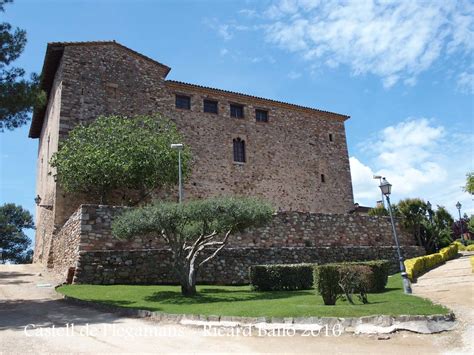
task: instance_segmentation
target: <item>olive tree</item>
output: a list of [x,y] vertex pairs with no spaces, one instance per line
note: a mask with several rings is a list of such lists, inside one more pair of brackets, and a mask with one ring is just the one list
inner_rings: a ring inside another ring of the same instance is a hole
[[[150,192],[157,188],[169,185],[175,185],[178,180],[178,152],[169,146],[173,143],[182,143],[183,139],[173,122],[160,116],[137,116],[132,118],[117,116],[101,116],[89,124],[76,126],[70,133],[68,137],[60,146],[58,152],[54,154],[51,160],[51,165],[56,168],[57,180],[66,192],[75,192],[86,193],[90,196],[96,196],[105,205],[111,192],[117,189],[124,191],[138,191],[139,201],[146,197]],[[184,176],[189,171],[188,164],[190,157],[189,150],[186,146],[182,153],[183,169]]]
[[128,210],[114,220],[112,226],[112,231],[115,236],[122,239],[129,238],[139,235],[148,235],[163,239],[171,250],[174,261],[174,269],[179,279],[183,296],[192,296],[196,294],[196,281],[197,273],[200,267],[214,258],[227,244],[232,234],[250,227],[255,227],[263,224],[270,220],[273,213],[272,207],[268,204],[253,198],[229,197],[222,197],[188,202],[183,204],[167,202],[156,202],[152,205]]

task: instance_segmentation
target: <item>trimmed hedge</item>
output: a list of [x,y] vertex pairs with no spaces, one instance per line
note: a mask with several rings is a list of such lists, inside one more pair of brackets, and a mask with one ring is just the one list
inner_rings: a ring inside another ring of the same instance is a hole
[[388,278],[389,266],[389,262],[384,259],[379,261],[334,263],[317,266],[314,269],[314,285],[318,292],[322,297],[325,305],[334,305],[339,297],[345,295],[349,302],[353,305],[352,295],[357,294],[363,303],[367,303],[367,293],[379,292],[384,290]]
[[325,305],[335,305],[336,301],[343,293],[343,291],[340,287],[338,283],[340,278],[339,272],[340,264],[327,264],[314,267],[314,285],[318,292],[322,297]]
[[455,257],[458,251],[458,247],[457,243],[453,243],[447,247],[443,248],[437,253],[405,260],[404,264],[405,266],[408,277],[412,282],[419,276],[429,270]]
[[368,290],[369,293],[376,293],[384,291],[388,280],[389,271],[390,267],[390,262],[387,260],[375,260],[371,261],[367,261],[351,262],[345,264],[354,265],[361,265],[368,266],[372,272],[370,286]]
[[271,265],[254,265],[249,268],[250,283],[252,290],[259,291],[301,290],[311,289],[313,285],[313,269],[318,264],[275,264]]
[[458,251],[474,251],[474,244],[471,243],[474,241],[469,240],[467,240],[465,241],[467,245],[466,246],[460,242],[459,241],[455,241],[454,244],[456,244],[458,247]]
[[[284,264],[262,265],[257,265],[249,267],[249,275],[251,288],[256,291],[302,290],[309,289],[318,284],[314,282],[313,269],[319,265],[308,263],[306,264]],[[373,261],[368,261],[341,263],[329,264],[332,265],[357,265],[368,266],[371,271],[369,286],[367,292],[372,293],[383,292],[388,280],[390,262],[386,260],[375,260]]]

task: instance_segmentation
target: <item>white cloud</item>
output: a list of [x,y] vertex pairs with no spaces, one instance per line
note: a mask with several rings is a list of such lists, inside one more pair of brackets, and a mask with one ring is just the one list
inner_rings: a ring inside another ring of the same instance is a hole
[[470,94],[474,94],[474,73],[464,72],[463,72],[458,76],[457,81],[457,85],[459,90],[464,93]]
[[237,12],[240,14],[246,16],[250,18],[258,16],[256,10],[250,9],[242,9]]
[[294,80],[300,78],[302,74],[298,72],[292,71],[290,71],[287,76],[290,79]]
[[341,1],[337,0],[320,1],[298,0],[282,0],[267,9],[266,14],[271,21],[266,30],[266,36],[268,40],[287,50],[300,53],[306,60],[322,62],[333,67],[338,64],[348,65],[355,75],[369,73],[381,76],[384,87],[389,88],[401,80],[408,85],[414,85],[417,74],[426,70],[444,53],[449,54],[457,53],[469,55],[474,48],[474,4],[468,1],[430,1],[414,0],[410,1],[388,0],[384,1],[356,0]]
[[467,213],[474,213],[474,207],[471,197],[461,189],[465,180],[465,173],[474,169],[473,158],[473,144],[474,138],[472,134],[458,133],[447,129],[425,118],[411,118],[397,124],[387,127],[376,134],[374,139],[360,144],[363,155],[367,157],[366,162],[359,158],[354,156],[350,158],[351,171],[353,182],[355,201],[367,205],[375,205],[375,201],[380,200],[380,191],[378,187],[378,181],[373,179],[373,175],[383,175],[393,184],[393,192],[395,200],[408,197],[420,197],[430,201],[435,205],[445,205],[453,214],[456,201],[461,200]]
[[222,48],[219,53],[220,53],[220,56],[224,56],[228,54],[229,53],[228,49],[224,48]]

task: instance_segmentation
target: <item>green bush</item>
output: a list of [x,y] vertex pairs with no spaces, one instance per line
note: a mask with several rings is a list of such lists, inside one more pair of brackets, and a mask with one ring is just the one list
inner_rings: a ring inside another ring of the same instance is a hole
[[367,293],[373,282],[373,272],[369,266],[360,264],[343,264],[338,268],[339,276],[339,280],[338,284],[342,290],[347,300],[350,304],[354,304],[353,298],[353,294],[358,294],[359,299],[365,304],[368,303],[367,297]]
[[339,297],[345,295],[349,302],[352,303],[352,294],[358,294],[363,303],[367,303],[366,293],[380,292],[383,291],[388,280],[389,262],[385,260],[376,260],[374,261],[340,263],[336,263],[321,265],[314,267],[314,286],[322,297],[325,305],[334,305]]
[[314,268],[314,285],[318,292],[322,297],[325,305],[334,305],[339,297],[343,294],[343,290],[340,288],[339,283],[340,276],[339,273],[340,264],[324,264],[326,265],[321,265]]
[[419,276],[425,272],[455,257],[458,251],[458,247],[457,243],[452,243],[450,246],[443,248],[437,253],[432,254],[409,259],[405,260],[404,264],[405,266],[408,277],[412,282]]
[[313,285],[313,269],[316,264],[275,264],[273,265],[254,265],[249,268],[249,275],[251,288],[256,291],[269,291],[292,290],[300,290],[311,289]]
[[369,294],[370,293],[384,292],[388,279],[389,272],[390,266],[390,262],[387,260],[372,260],[374,261],[352,262],[347,264],[356,265],[363,265],[367,266],[371,269],[372,273],[370,277],[370,282],[368,290]]

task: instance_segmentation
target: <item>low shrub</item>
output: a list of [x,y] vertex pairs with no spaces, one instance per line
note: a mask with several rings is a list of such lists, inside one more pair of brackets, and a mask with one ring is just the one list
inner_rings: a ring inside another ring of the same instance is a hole
[[339,272],[340,264],[324,264],[326,265],[321,265],[314,268],[314,285],[318,292],[322,297],[325,305],[335,305],[338,298],[342,295],[343,291],[339,285],[339,281],[340,277]]
[[388,280],[389,271],[390,267],[390,262],[387,260],[374,260],[370,261],[363,261],[347,263],[354,265],[364,265],[369,267],[372,272],[370,278],[370,282],[368,290],[369,293],[376,293],[384,291]]
[[251,288],[256,291],[269,291],[292,290],[302,290],[311,289],[313,285],[313,268],[318,264],[275,264],[273,265],[254,265],[249,268],[249,275]]
[[469,240],[465,240],[466,245],[462,244],[460,241],[456,241],[452,244],[456,244],[458,246],[458,250],[461,251],[474,251],[474,246],[473,241]]
[[353,298],[353,294],[358,294],[359,299],[365,304],[368,303],[367,297],[367,293],[373,282],[373,273],[370,267],[366,265],[356,264],[343,264],[338,268],[339,276],[339,280],[338,284],[346,297],[346,298],[350,304],[354,304]]
[[422,274],[431,269],[453,258],[457,255],[458,249],[457,243],[452,243],[450,246],[443,248],[437,253],[432,254],[409,259],[405,260],[404,264],[405,266],[408,277],[411,281],[413,281]]
[[367,293],[380,292],[384,290],[388,279],[389,266],[389,262],[385,260],[380,260],[376,261],[357,262],[341,263],[335,263],[316,266],[314,269],[314,285],[326,305],[334,305],[338,299],[344,294],[350,303],[353,303],[352,295],[357,293],[362,303],[367,303]]
[[438,253],[442,255],[443,261],[447,261],[454,258],[457,254],[459,249],[459,246],[455,243],[454,243],[449,246],[441,249]]

